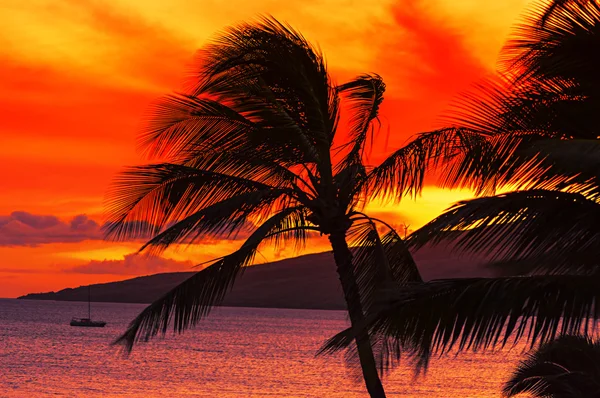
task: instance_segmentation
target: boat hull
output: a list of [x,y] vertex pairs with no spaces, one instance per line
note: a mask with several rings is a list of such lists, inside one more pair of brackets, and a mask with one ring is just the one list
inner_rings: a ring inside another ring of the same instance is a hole
[[74,319],[70,321],[70,326],[81,327],[104,327],[107,323],[103,321],[94,321],[87,319]]

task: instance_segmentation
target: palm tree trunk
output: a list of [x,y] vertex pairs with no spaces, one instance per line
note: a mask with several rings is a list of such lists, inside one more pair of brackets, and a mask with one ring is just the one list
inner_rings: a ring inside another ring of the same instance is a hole
[[[345,231],[337,232],[330,233],[329,239],[331,243],[338,272],[348,309],[350,320],[353,327],[365,324],[365,317],[362,307],[358,287],[352,267],[352,254],[347,244],[346,240]],[[359,334],[356,338],[357,349],[366,386],[368,392],[372,398],[385,398],[385,393],[381,381],[379,377],[369,336],[366,331]]]

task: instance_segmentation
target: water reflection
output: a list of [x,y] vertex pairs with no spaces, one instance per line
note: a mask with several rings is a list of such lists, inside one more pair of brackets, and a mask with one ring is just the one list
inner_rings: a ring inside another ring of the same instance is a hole
[[[139,346],[130,358],[123,358],[110,344],[144,305],[100,303],[93,304],[95,316],[108,322],[106,328],[74,328],[69,326],[70,318],[86,308],[86,303],[10,300],[0,300],[0,395],[10,397],[53,396],[86,397],[100,396],[107,397],[172,397],[183,396],[208,397],[365,397],[362,385],[354,383],[341,357],[314,357],[315,352],[322,342],[346,326],[344,312],[330,311],[236,308],[222,308],[216,311],[195,330],[180,336],[173,336]],[[434,360],[426,377],[414,381],[411,368],[401,368],[392,373],[385,382],[388,396],[441,398],[454,397],[499,397],[501,385],[519,358],[520,348],[491,354],[462,354],[456,358]]]

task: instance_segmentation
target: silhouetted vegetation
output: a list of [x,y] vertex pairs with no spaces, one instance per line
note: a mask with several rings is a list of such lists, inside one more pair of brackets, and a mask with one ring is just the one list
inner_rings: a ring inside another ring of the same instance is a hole
[[[385,397],[378,373],[396,365],[404,353],[417,358],[417,368],[426,367],[432,353],[452,350],[483,349],[525,339],[532,345],[551,342],[559,334],[587,333],[591,322],[599,319],[600,283],[597,258],[600,239],[600,148],[597,115],[600,104],[600,7],[595,0],[558,0],[534,4],[501,52],[498,75],[480,83],[472,92],[460,96],[447,116],[448,127],[420,135],[376,167],[367,164],[365,155],[376,137],[385,86],[379,75],[367,74],[339,86],[331,80],[322,55],[297,32],[271,18],[230,28],[199,53],[199,61],[186,92],[166,97],[155,106],[141,140],[142,149],[158,163],[129,168],[118,177],[110,194],[107,236],[119,239],[153,235],[141,250],[157,253],[174,244],[192,244],[207,236],[231,237],[241,233],[249,235],[239,249],[207,266],[145,309],[118,340],[130,351],[135,343],[172,330],[179,333],[196,324],[219,303],[262,244],[294,243],[300,250],[312,232],[329,236],[352,326],[323,345],[322,353],[349,348],[349,359],[360,364],[367,389],[372,397]],[[408,237],[407,244],[390,225],[362,212],[371,197],[399,198],[420,192],[426,171],[438,171],[442,187],[474,189],[478,198],[458,203]],[[408,249],[452,240],[461,251],[493,254],[495,266],[508,276],[497,278],[448,279],[423,283]],[[546,391],[518,378],[545,370],[544,357],[559,353],[567,364],[569,348],[584,344],[575,337],[565,337],[541,347],[518,371],[505,393]],[[351,112],[349,130],[338,134],[341,108]],[[570,381],[582,376],[575,366]]]
[[[551,341],[559,334],[587,332],[591,322],[599,318],[600,284],[598,262],[600,235],[600,149],[598,115],[600,108],[600,8],[595,0],[538,2],[529,11],[501,52],[498,77],[484,81],[474,91],[460,97],[448,115],[448,128],[419,135],[411,145],[419,143],[427,154],[421,163],[412,163],[416,173],[429,168],[440,170],[442,186],[473,188],[480,197],[459,203],[411,235],[407,242],[415,248],[424,244],[453,241],[462,251],[494,254],[495,266],[514,277],[441,280],[407,286],[396,292],[388,307],[368,323],[369,332],[383,341],[388,360],[382,362],[383,368],[393,366],[403,354],[415,355],[424,367],[433,352],[486,348],[524,339],[533,344]],[[355,331],[347,330],[329,341],[323,350],[334,351],[345,347]],[[490,196],[500,189],[508,192]]]
[[[341,85],[335,84],[328,73],[323,56],[304,39],[301,34],[271,18],[256,23],[239,25],[228,30],[199,52],[199,61],[186,92],[165,97],[154,106],[140,144],[148,157],[161,159],[157,163],[129,168],[118,177],[109,195],[107,236],[117,239],[154,235],[140,250],[157,253],[174,244],[191,244],[209,236],[232,237],[243,232],[249,236],[237,251],[216,260],[145,309],[117,341],[131,351],[135,342],[163,334],[172,326],[175,332],[182,332],[200,321],[219,303],[246,266],[251,264],[260,245],[294,244],[301,250],[311,232],[327,235],[330,240],[352,325],[361,325],[373,310],[380,290],[421,279],[413,260],[400,235],[388,224],[361,212],[369,199],[378,195],[397,199],[406,194],[416,194],[421,189],[424,173],[407,167],[424,154],[420,143],[400,149],[377,167],[366,164],[364,154],[369,152],[379,126],[378,111],[384,97],[385,84],[377,74],[366,74]],[[368,333],[357,333],[355,349],[369,393],[374,397],[385,397]],[[342,107],[350,112],[349,130],[340,133],[338,127]],[[381,236],[377,228],[387,231]]]
[[560,337],[556,340],[543,345],[532,353],[527,355],[526,359],[521,362],[512,377],[505,385],[503,391],[505,396],[511,397],[523,393],[527,393],[534,397],[547,398],[565,398],[596,397],[600,396],[600,342],[583,337],[566,335]]

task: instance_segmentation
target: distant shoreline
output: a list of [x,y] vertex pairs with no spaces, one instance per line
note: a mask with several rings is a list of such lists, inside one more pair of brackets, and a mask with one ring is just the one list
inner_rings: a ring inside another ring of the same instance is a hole
[[[346,306],[333,257],[332,252],[323,252],[247,267],[223,301],[221,306],[257,308],[345,310]],[[119,281],[91,285],[91,301],[97,302],[150,304],[197,272],[171,272],[137,277]],[[441,245],[433,247],[424,247],[413,254],[425,281],[426,280],[452,278],[485,277],[496,276],[494,270],[486,267],[486,258],[471,255],[467,257],[452,252],[451,248]],[[23,300],[88,301],[88,286],[81,286],[76,288],[68,288],[55,292],[31,293],[15,298]]]
[[[214,308],[232,308],[257,309],[280,310],[309,311],[322,311],[345,312],[345,310],[341,309],[315,308],[299,308],[277,307],[267,307],[245,306],[219,305]],[[0,301],[5,300],[23,301],[36,302],[46,302],[69,303],[76,303],[87,304],[87,301],[62,300],[42,299],[35,299],[23,298],[23,296],[16,298],[0,298]],[[142,306],[146,306],[150,303],[109,302],[105,301],[99,302],[100,301],[94,302],[93,300],[92,303],[113,304],[117,305],[126,304],[138,305]]]
[[[324,252],[248,267],[222,302],[222,306],[266,308],[300,309],[345,310],[345,303],[334,264],[331,252]],[[99,302],[148,304],[156,300],[173,288],[195,274],[197,272],[173,272],[137,277],[120,281],[90,285],[91,302]],[[23,300],[88,301],[88,286],[81,286],[76,288],[68,288],[55,292],[25,294],[16,298]]]

